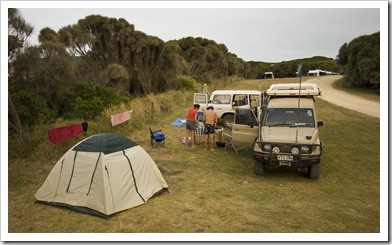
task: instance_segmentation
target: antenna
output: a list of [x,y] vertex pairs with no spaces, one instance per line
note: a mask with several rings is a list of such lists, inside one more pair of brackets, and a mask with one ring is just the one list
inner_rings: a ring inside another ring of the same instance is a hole
[[295,142],[297,145],[298,141],[298,128],[299,124],[298,122],[299,118],[300,104],[301,92],[301,88],[302,68],[302,64],[298,64],[297,67],[297,72],[296,70],[297,77],[301,78],[300,79],[299,85],[298,102],[297,114],[296,125],[297,123],[296,132]]

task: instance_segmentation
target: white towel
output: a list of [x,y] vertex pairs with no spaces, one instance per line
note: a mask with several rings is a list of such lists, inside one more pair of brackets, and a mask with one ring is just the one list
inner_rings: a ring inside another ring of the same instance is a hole
[[132,110],[130,111],[128,111],[111,116],[111,120],[112,126],[114,126],[122,123],[130,119],[131,117]]

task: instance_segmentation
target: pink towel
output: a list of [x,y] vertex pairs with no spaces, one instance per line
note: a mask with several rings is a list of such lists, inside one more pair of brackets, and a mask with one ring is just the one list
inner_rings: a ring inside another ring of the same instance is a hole
[[82,132],[82,125],[80,124],[76,124],[74,125],[66,126],[57,128],[53,128],[48,130],[48,136],[51,144],[55,144],[66,140],[80,135]]
[[131,117],[132,109],[131,111],[127,111],[122,113],[111,116],[111,120],[112,126],[114,126],[122,123],[130,119]]

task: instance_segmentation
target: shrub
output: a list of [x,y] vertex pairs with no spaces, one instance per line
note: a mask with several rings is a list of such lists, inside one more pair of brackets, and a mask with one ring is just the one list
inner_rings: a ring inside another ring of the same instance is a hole
[[182,88],[186,90],[194,90],[194,83],[198,83],[191,77],[187,76],[183,76],[182,81]]
[[91,82],[85,82],[73,88],[69,97],[68,104],[71,109],[73,115],[81,117],[84,119],[92,118],[100,115],[102,111],[109,107],[113,105],[118,105],[127,100],[121,96],[116,92],[109,88],[107,88]]

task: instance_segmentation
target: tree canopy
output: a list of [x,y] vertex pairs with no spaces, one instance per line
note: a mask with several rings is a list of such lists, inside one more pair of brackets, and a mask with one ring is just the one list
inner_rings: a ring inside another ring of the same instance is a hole
[[380,31],[371,35],[365,35],[354,39],[349,43],[344,43],[339,50],[338,59],[337,61],[344,71],[344,74],[349,78],[346,83],[346,86],[351,87],[362,87],[371,86],[376,88],[380,88]]

